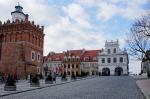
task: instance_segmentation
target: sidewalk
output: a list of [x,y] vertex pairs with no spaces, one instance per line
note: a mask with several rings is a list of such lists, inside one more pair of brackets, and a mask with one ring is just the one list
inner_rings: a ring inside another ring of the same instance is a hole
[[30,85],[29,80],[20,80],[16,83],[17,89],[16,91],[4,91],[4,84],[0,84],[0,96],[6,95],[14,93],[19,93],[20,92],[32,90],[45,87],[52,86],[54,85],[64,83],[60,80],[62,79],[58,77],[56,80],[58,82],[51,84],[45,84],[45,80],[40,80],[40,87],[30,87]]
[[146,99],[150,99],[150,79],[144,79],[142,80],[138,80],[136,81],[137,85],[140,89],[146,98]]
[[82,78],[78,78],[75,80],[71,80],[69,77],[67,81],[61,81],[61,77],[57,77],[56,82],[57,83],[49,84],[45,84],[45,80],[40,80],[40,87],[30,87],[30,84],[28,80],[20,80],[17,84],[16,82],[17,87],[17,91],[4,91],[4,84],[0,84],[0,97],[9,95],[14,94],[20,93],[28,91],[30,91],[43,88],[48,87],[59,85],[60,85],[72,82],[81,80],[93,78],[93,76],[88,76],[90,77]]

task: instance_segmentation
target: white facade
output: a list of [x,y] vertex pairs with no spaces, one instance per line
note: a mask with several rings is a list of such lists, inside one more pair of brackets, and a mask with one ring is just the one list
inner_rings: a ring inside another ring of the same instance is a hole
[[124,51],[120,50],[119,46],[119,42],[118,41],[114,41],[108,42],[106,40],[105,45],[105,49],[101,52],[99,54],[98,65],[99,73],[103,75],[127,75],[128,73],[128,64],[129,64],[127,51],[125,49]]

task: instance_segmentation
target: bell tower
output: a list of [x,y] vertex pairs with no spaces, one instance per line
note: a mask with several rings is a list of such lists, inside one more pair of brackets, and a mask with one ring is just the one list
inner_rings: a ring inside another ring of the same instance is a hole
[[24,14],[22,10],[24,9],[22,8],[24,7],[20,6],[19,2],[17,6],[15,6],[15,11],[11,12],[12,20],[13,21],[15,22],[16,20],[23,21],[25,20],[26,14]]

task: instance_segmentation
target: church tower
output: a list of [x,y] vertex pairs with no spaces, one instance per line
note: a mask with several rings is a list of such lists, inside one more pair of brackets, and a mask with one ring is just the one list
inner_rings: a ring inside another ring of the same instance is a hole
[[44,27],[42,26],[36,25],[35,26],[34,21],[29,21],[28,16],[28,14],[24,14],[23,10],[22,12],[23,7],[18,4],[19,5],[15,6],[15,11],[11,12],[12,20],[13,21],[7,20],[7,21],[3,23],[0,20],[0,72],[6,75],[10,74],[9,73],[13,74],[17,74],[20,78],[24,78],[28,76],[26,75],[33,74],[38,74],[42,73],[43,55],[43,51],[44,35],[43,30],[44,32]]

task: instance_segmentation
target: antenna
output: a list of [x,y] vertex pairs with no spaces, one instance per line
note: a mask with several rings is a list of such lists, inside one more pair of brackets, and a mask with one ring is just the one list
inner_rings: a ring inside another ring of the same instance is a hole
[[18,7],[20,5],[18,1],[17,4],[18,2]]

